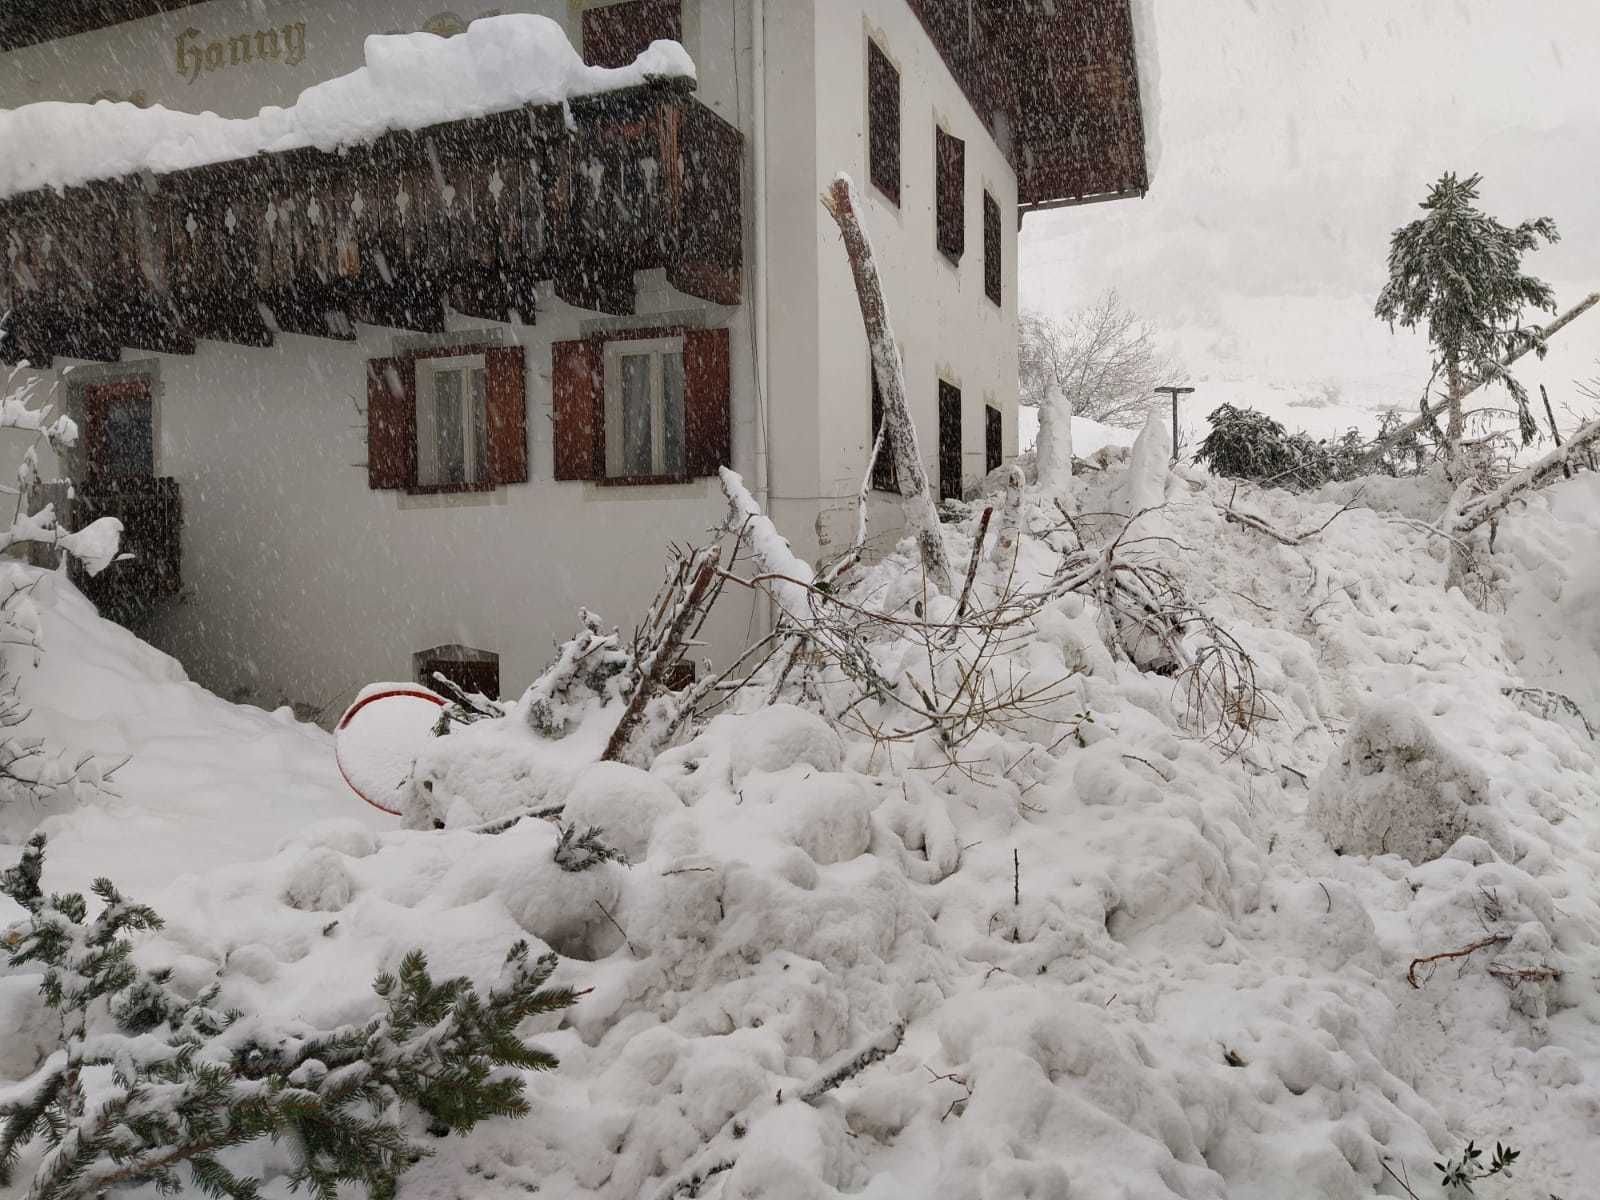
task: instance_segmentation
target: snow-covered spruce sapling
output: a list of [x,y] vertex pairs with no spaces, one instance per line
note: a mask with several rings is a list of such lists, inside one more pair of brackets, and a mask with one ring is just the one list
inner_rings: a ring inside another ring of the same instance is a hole
[[[30,544],[52,547],[77,559],[91,576],[100,572],[117,556],[123,524],[113,517],[103,517],[74,533],[60,527],[53,505],[47,503],[30,513],[24,508],[42,484],[38,466],[40,442],[59,454],[77,444],[78,426],[67,416],[51,417],[51,405],[38,402],[39,377],[26,377],[15,367],[0,386],[0,432],[24,436],[30,440],[21,457],[14,486],[0,485],[0,493],[17,497],[9,528],[0,528],[0,551]],[[41,798],[78,785],[93,756],[72,759],[40,739],[28,739],[11,732],[0,732],[0,803],[19,797]],[[39,620],[31,595],[35,581],[20,564],[2,563],[0,573],[0,655],[40,651]],[[0,668],[0,731],[11,731],[28,719],[29,711],[16,695],[17,677],[13,670]]]
[[0,1183],[15,1169],[24,1146],[41,1137],[47,1146],[34,1168],[30,1200],[75,1200],[146,1183],[166,1192],[189,1190],[213,1196],[256,1197],[261,1182],[223,1160],[228,1150],[265,1137],[284,1140],[298,1159],[287,1182],[331,1200],[342,1184],[357,1184],[373,1197],[393,1197],[399,1175],[430,1151],[418,1132],[439,1136],[468,1130],[484,1119],[526,1115],[523,1071],[553,1069],[556,1058],[518,1038],[517,1028],[528,1016],[569,1008],[576,998],[570,990],[545,988],[556,958],[531,958],[525,942],[512,946],[497,984],[482,996],[464,977],[434,981],[419,950],[407,955],[395,974],[381,974],[373,984],[386,1010],[367,1023],[327,1031],[273,1026],[217,1005],[217,985],[190,999],[173,990],[166,973],[147,971],[132,963],[130,933],[161,928],[153,910],[128,901],[104,878],[93,887],[104,909],[91,920],[81,894],[45,895],[41,887],[46,838],[36,835],[17,866],[0,875],[0,889],[29,913],[9,959],[11,966],[43,968],[42,995],[60,1017],[59,1046],[27,1086],[25,1097],[0,1107]]
[[1464,429],[1462,398],[1475,385],[1492,382],[1504,385],[1516,403],[1522,442],[1526,445],[1538,434],[1525,389],[1501,363],[1508,355],[1531,344],[1542,357],[1543,339],[1519,324],[1525,309],[1556,311],[1554,296],[1548,284],[1521,271],[1521,259],[1543,242],[1554,243],[1560,238],[1554,221],[1544,216],[1509,228],[1478,208],[1480,175],[1463,178],[1445,172],[1421,205],[1426,215],[1396,230],[1390,243],[1389,278],[1376,303],[1375,315],[1395,327],[1425,326],[1434,357],[1434,372],[1445,376],[1449,408],[1445,433],[1446,473],[1452,484],[1460,484],[1465,476],[1461,446]]

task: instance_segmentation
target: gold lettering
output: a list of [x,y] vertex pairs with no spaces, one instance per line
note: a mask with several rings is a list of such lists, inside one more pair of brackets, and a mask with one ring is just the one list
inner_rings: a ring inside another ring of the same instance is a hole
[[186,46],[186,41],[200,38],[200,30],[190,27],[177,36],[177,72],[182,77],[186,77],[191,85],[197,80],[203,64],[203,54],[197,46]]
[[306,26],[303,21],[272,28],[227,35],[219,39],[204,40],[200,30],[191,26],[178,34],[175,43],[175,66],[177,74],[191,84],[195,83],[202,72],[213,72],[228,67],[246,65],[258,60],[278,61],[287,66],[294,66],[304,61],[306,53]]
[[287,24],[282,27],[283,38],[286,51],[284,62],[286,66],[294,66],[303,61],[305,53],[305,26],[303,22]]

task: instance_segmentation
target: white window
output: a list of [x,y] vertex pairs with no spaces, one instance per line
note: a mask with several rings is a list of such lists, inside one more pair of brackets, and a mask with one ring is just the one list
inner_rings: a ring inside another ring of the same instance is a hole
[[644,477],[683,476],[686,472],[685,446],[683,337],[670,337],[609,343],[605,352],[605,464],[608,477]]
[[483,354],[418,360],[417,415],[417,483],[423,487],[472,486],[487,480],[487,372]]

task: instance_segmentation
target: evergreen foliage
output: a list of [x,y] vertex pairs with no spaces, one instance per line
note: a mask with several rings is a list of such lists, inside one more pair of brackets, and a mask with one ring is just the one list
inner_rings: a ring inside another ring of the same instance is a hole
[[627,865],[626,855],[602,841],[603,831],[595,826],[581,831],[576,825],[562,827],[556,848],[553,853],[554,860],[563,870],[574,873],[586,870],[603,862],[612,861]]
[[[1210,414],[1211,429],[1197,450],[1197,457],[1219,476],[1290,488],[1310,488],[1334,481],[1352,479],[1363,473],[1363,460],[1368,444],[1354,429],[1334,440],[1318,440],[1303,432],[1289,432],[1278,422],[1264,414],[1224,403]],[[1399,474],[1405,454],[1417,452],[1414,438],[1390,447],[1378,468],[1386,474]],[[1392,428],[1395,416],[1385,415],[1385,428]]]
[[1447,172],[1432,188],[1421,206],[1426,215],[1394,232],[1391,244],[1388,281],[1377,300],[1375,316],[1406,329],[1425,325],[1434,356],[1434,372],[1445,374],[1451,406],[1446,442],[1450,478],[1458,481],[1462,428],[1461,397],[1478,382],[1503,384],[1516,403],[1520,436],[1525,446],[1538,434],[1525,389],[1501,364],[1502,358],[1531,344],[1541,358],[1546,350],[1537,330],[1521,327],[1520,318],[1527,308],[1555,311],[1554,294],[1546,283],[1521,271],[1522,256],[1560,238],[1554,222],[1547,216],[1508,227],[1478,209],[1480,174],[1461,179]]
[[285,1138],[299,1160],[288,1181],[324,1200],[333,1200],[342,1184],[359,1184],[371,1197],[392,1197],[400,1175],[429,1151],[411,1132],[420,1125],[435,1137],[466,1131],[483,1119],[526,1115],[523,1071],[552,1069],[557,1060],[516,1036],[519,1024],[532,1015],[565,1009],[576,1000],[571,990],[545,988],[556,956],[532,959],[525,941],[512,946],[497,984],[481,996],[464,977],[435,981],[420,950],[407,955],[395,974],[381,974],[373,985],[386,1010],[367,1024],[329,1031],[278,1029],[218,1005],[216,985],[191,1000],[171,989],[167,973],[145,971],[132,963],[130,933],[162,927],[157,913],[125,899],[108,879],[93,886],[105,908],[91,921],[82,895],[45,895],[41,887],[45,837],[36,835],[18,865],[0,876],[0,889],[30,913],[9,963],[44,967],[43,997],[61,1016],[61,1046],[35,1078],[31,1094],[0,1109],[0,1183],[6,1182],[26,1144],[41,1136],[48,1145],[28,1191],[30,1200],[74,1200],[135,1183],[241,1200],[259,1195],[259,1181],[223,1163],[223,1152],[264,1137]]

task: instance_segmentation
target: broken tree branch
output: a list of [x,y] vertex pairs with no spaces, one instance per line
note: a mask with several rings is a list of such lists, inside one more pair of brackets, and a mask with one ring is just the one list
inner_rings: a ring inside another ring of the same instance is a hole
[[[1600,302],[1600,291],[1590,295],[1546,326],[1536,328],[1533,336],[1498,361],[1502,370],[1511,366],[1531,350],[1546,344],[1550,338]],[[1363,464],[1369,464],[1379,458],[1393,444],[1420,432],[1451,406],[1448,395],[1428,406],[1426,418],[1420,416],[1392,430],[1371,445],[1363,457]],[[1491,374],[1468,382],[1461,394],[1462,401],[1497,376]]]
[[1417,967],[1441,961],[1467,957],[1478,950],[1508,943],[1511,939],[1506,935],[1494,935],[1457,950],[1416,958],[1410,964],[1406,977],[1409,984],[1416,989],[1420,989],[1425,981],[1419,982],[1416,973]]
[[902,361],[889,319],[871,244],[857,214],[854,187],[848,175],[840,174],[821,200],[839,227],[851,266],[873,365],[883,399],[883,426],[894,457],[906,524],[916,537],[925,573],[932,584],[948,596],[954,581],[943,541],[937,512],[909,409]]
[[1492,518],[1516,500],[1533,491],[1577,457],[1577,452],[1600,440],[1600,419],[1588,423],[1573,434],[1566,444],[1554,450],[1509,479],[1497,489],[1463,506],[1452,524],[1456,534],[1468,533]]

